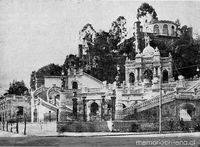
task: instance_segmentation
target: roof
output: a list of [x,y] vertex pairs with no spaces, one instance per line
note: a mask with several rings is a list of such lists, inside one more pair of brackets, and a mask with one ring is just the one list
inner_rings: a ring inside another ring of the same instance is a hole
[[144,57],[145,56],[149,56],[147,57],[152,56],[153,56],[155,52],[154,48],[152,47],[148,44],[148,46],[144,48],[143,53],[142,51]]
[[155,20],[150,24],[161,23],[170,23],[176,25],[177,25],[175,22],[167,20]]

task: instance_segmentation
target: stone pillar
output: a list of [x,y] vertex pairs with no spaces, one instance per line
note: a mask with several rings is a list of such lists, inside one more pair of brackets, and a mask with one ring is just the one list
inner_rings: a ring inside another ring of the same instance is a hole
[[157,75],[156,71],[156,67],[153,67],[153,77],[156,77]]
[[143,78],[142,75],[142,70],[143,69],[139,68],[139,80],[141,83]]
[[161,71],[161,67],[158,67],[158,76],[161,77],[162,72]]
[[115,120],[115,105],[116,97],[114,95],[112,98],[111,96],[112,106],[112,120]]
[[73,102],[73,115],[76,120],[77,118],[77,98],[75,96],[72,100]]
[[136,67],[135,70],[135,82],[138,82],[138,71]]
[[105,96],[102,96],[101,109],[101,120],[104,120],[104,108],[105,100]]
[[68,114],[66,108],[66,100],[65,93],[64,95],[61,91],[60,93],[60,98],[59,113],[59,121],[67,121],[67,118]]
[[35,104],[34,103],[34,99],[33,92],[31,92],[31,123],[35,122],[34,121],[34,108]]
[[87,118],[86,111],[86,97],[81,98],[83,99],[83,121],[85,121],[85,123]]

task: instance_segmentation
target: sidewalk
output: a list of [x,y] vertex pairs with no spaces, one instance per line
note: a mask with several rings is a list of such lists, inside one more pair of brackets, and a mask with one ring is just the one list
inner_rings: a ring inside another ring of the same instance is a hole
[[171,136],[176,137],[200,137],[200,132],[193,132],[189,133],[179,132],[164,132],[161,134],[160,134],[157,132],[130,132],[126,133],[120,132],[122,133],[118,132],[82,132],[78,133],[74,132],[66,132],[58,134],[59,137],[93,137],[100,136],[104,137],[102,136],[119,137],[173,137]]
[[8,132],[0,130],[0,137],[26,137],[26,135],[13,133],[12,132]]

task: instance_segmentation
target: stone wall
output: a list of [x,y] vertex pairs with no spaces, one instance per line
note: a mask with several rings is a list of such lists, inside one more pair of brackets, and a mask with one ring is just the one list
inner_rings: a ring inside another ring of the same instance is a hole
[[106,121],[100,122],[86,122],[70,121],[64,121],[62,122],[57,122],[57,132],[109,132],[110,130]]

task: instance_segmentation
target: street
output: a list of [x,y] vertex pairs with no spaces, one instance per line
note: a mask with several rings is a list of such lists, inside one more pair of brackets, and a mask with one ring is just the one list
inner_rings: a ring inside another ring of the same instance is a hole
[[[1,138],[0,139],[0,146],[88,146],[121,146],[132,146],[130,147],[137,146],[166,146],[170,147],[185,146],[196,146],[200,145],[200,133],[178,133],[166,134],[162,134],[134,135],[128,135],[106,136],[101,136],[79,137],[74,136],[68,137],[47,137],[27,136],[21,137],[22,135],[16,136],[19,134],[15,134],[15,136],[8,136],[13,134],[6,132],[2,132],[1,130],[0,134]],[[5,137],[2,136],[4,135]]]

